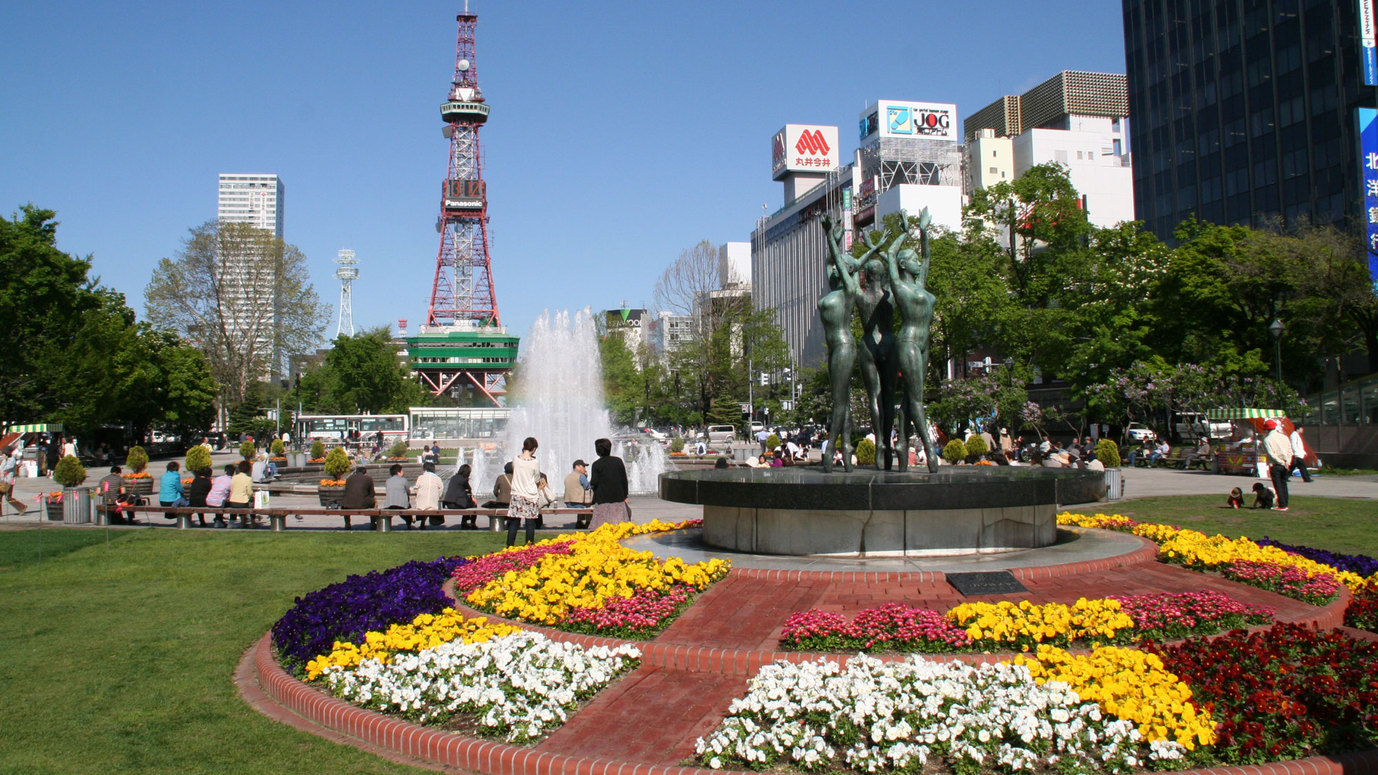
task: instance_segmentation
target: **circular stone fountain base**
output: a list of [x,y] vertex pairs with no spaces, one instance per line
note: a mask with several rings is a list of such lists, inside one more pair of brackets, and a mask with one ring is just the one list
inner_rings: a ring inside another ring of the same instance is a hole
[[817,555],[850,557],[945,556],[1006,552],[1048,546],[1057,542],[1056,512],[1059,505],[1097,501],[1105,495],[1105,478],[1100,472],[1017,467],[942,467],[937,473],[864,471],[823,473],[820,469],[804,468],[686,471],[661,474],[660,497],[669,501],[702,505],[704,544],[737,552],[797,556]]

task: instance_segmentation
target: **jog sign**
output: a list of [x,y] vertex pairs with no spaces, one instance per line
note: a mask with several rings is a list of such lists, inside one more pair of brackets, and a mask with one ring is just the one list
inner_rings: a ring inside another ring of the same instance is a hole
[[772,146],[772,175],[774,180],[779,180],[788,174],[802,172],[825,173],[839,166],[838,128],[834,126],[802,125],[788,124],[774,135]]

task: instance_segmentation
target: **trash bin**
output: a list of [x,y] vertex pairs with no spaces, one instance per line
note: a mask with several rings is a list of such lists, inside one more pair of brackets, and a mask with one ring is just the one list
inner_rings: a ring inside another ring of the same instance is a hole
[[287,456],[288,458],[288,466],[299,468],[306,466],[307,457],[307,453],[303,452],[289,452]]
[[62,501],[63,509],[63,523],[68,524],[85,524],[90,522],[92,518],[92,488],[88,487],[66,489]]
[[1123,496],[1123,474],[1121,469],[1117,468],[1105,469],[1106,495],[1108,500],[1120,500]]

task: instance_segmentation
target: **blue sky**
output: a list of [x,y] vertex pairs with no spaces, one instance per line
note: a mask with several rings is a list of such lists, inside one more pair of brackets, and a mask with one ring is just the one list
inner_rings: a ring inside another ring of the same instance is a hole
[[[745,241],[764,203],[772,212],[783,203],[781,186],[770,178],[770,138],[785,123],[837,124],[845,160],[855,147],[857,113],[876,98],[957,103],[960,120],[1001,95],[1021,92],[1062,70],[1125,71],[1119,2],[783,2],[506,2],[471,0],[479,16],[476,67],[493,114],[481,134],[494,279],[503,323],[523,335],[543,309],[649,305],[656,277],[684,250],[699,242]],[[356,250],[362,276],[353,289],[355,329],[420,321],[426,313],[438,246],[435,224],[448,149],[438,112],[453,73],[457,2],[164,2],[116,2],[0,3],[0,211],[9,214],[27,202],[58,211],[60,249],[93,257],[96,274],[142,313],[142,293],[159,258],[175,255],[189,229],[215,217],[218,172],[277,172],[286,183],[285,238],[306,253],[316,290],[332,310],[326,337],[333,336],[339,288],[333,261],[341,247]]]

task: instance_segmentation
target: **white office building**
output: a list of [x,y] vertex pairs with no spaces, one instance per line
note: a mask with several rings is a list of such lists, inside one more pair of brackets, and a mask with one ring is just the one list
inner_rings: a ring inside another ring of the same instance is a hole
[[275,174],[247,174],[221,173],[219,177],[217,220],[223,223],[246,223],[269,232],[280,239],[284,237],[283,225],[284,191],[281,179]]
[[1135,218],[1126,81],[1123,75],[1065,70],[1021,95],[1007,95],[972,114],[963,125],[967,144],[967,193],[1018,177],[1035,165],[1055,162],[1067,168],[1069,180],[1081,195],[1091,224],[1107,228]]

